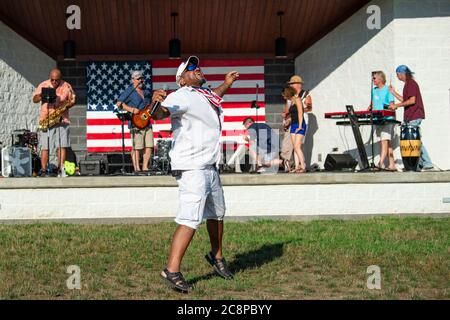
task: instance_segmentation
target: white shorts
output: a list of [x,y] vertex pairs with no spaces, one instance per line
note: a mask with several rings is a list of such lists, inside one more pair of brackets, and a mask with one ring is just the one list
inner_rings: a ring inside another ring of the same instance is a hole
[[386,140],[391,141],[393,136],[394,136],[394,124],[384,124],[386,125],[377,126],[376,129],[376,133],[378,137],[380,137],[381,140]]
[[225,203],[223,190],[218,172],[212,168],[211,169],[193,170],[183,171],[181,175],[176,177],[179,188],[179,207],[175,221],[177,224],[184,225],[193,229],[197,229],[204,219],[223,220],[225,213]]

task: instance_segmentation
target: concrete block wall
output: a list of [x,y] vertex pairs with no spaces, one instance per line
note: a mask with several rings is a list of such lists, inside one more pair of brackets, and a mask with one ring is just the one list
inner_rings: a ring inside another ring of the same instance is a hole
[[[357,152],[351,128],[336,127],[334,120],[324,120],[324,112],[345,111],[345,105],[350,104],[357,110],[365,110],[370,102],[371,71],[382,70],[386,73],[388,82],[392,81],[398,92],[402,92],[403,84],[396,79],[395,68],[401,64],[408,64],[416,74],[416,78],[421,88],[425,106],[427,119],[423,123],[423,141],[426,145],[434,163],[442,169],[450,169],[450,108],[449,104],[450,70],[450,1],[432,0],[427,1],[375,0],[368,4],[295,59],[295,69],[305,80],[305,86],[311,89],[314,102],[314,114],[317,121],[313,136],[308,138],[313,140],[311,154],[305,156],[313,162],[319,162],[319,158],[323,158],[336,146],[340,152],[348,151],[357,159]],[[366,12],[368,5],[378,5],[381,10],[381,30],[369,30],[366,23],[369,16]],[[371,155],[370,138],[370,128],[364,127],[361,132],[366,145],[367,154]],[[399,147],[394,152],[398,167],[402,167]],[[399,120],[403,120],[403,109],[396,113]],[[378,153],[379,143],[375,138],[375,153]]]
[[72,150],[76,153],[78,159],[83,158],[86,152],[87,147],[86,142],[86,119],[87,97],[87,81],[86,68],[87,62],[83,61],[57,61],[58,68],[61,70],[63,79],[71,84],[77,97],[75,106],[70,109],[70,117],[71,125],[70,129]]
[[0,139],[5,147],[11,145],[11,134],[13,130],[20,129],[27,129],[35,131],[38,123],[39,108],[39,104],[32,103],[32,96],[37,85],[48,78],[49,71],[56,66],[56,61],[51,58],[16,33],[0,21]]
[[[277,216],[318,217],[330,215],[349,217],[357,215],[400,214],[450,214],[450,203],[444,203],[443,198],[449,197],[450,183],[389,183],[387,184],[313,184],[250,186],[225,186],[224,190],[228,217],[257,216]],[[178,208],[178,187],[120,187],[118,188],[72,188],[50,189],[14,189],[0,189],[1,220],[40,219],[62,219],[157,218],[173,218]],[[142,196],[143,201],[136,201],[137,192]]]
[[[425,108],[426,118],[422,125],[423,139],[432,160],[440,167],[444,169],[450,169],[450,81],[450,1],[434,0],[423,1],[417,0],[404,1],[398,0],[393,2],[395,15],[394,23],[395,65],[406,64],[415,72],[415,77],[421,89]],[[397,89],[402,90],[403,84],[397,82]]]
[[295,65],[293,59],[265,59],[265,89],[266,111],[266,121],[273,129],[280,129],[282,122],[281,113],[283,110],[285,103],[281,96],[281,91],[289,79],[295,72]]

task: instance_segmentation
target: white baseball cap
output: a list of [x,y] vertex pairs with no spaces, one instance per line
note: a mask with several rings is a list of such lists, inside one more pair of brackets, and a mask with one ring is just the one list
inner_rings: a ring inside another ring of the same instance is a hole
[[199,58],[196,56],[190,56],[186,61],[181,63],[177,70],[176,77],[176,82],[180,87],[180,83],[179,83],[181,75],[182,75],[189,63],[192,63],[198,66],[199,66]]

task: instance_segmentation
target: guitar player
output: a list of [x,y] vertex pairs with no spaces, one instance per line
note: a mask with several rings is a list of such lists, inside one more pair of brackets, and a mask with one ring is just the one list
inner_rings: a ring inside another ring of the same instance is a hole
[[[150,104],[152,100],[152,91],[144,89],[144,79],[142,71],[133,71],[131,76],[132,80],[132,84],[122,92],[118,99],[117,107],[134,114],[136,114]],[[130,120],[128,125],[132,139],[132,149],[131,153],[134,170],[136,172],[141,172],[140,159],[141,153],[143,153],[142,171],[149,171],[149,164],[154,146],[153,132],[151,123],[149,123],[147,127],[141,130],[133,126]]]

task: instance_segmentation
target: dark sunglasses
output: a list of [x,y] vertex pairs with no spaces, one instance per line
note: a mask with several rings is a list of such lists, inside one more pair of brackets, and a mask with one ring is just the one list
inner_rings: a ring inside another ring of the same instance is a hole
[[145,79],[142,77],[138,77],[140,78],[137,78],[135,79],[140,81]]
[[58,82],[62,79],[50,79],[51,82]]
[[192,71],[196,70],[198,66],[194,64],[191,64],[187,66],[186,71]]

